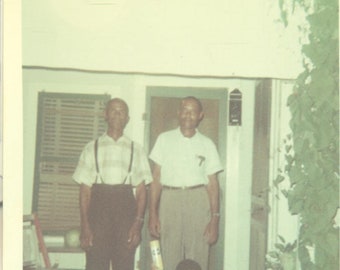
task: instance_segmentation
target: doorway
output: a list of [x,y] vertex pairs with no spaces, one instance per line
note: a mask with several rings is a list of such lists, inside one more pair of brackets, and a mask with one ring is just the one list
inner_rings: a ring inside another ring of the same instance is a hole
[[[179,87],[149,86],[146,92],[145,142],[144,143],[146,151],[150,152],[159,134],[163,132],[177,127],[177,111],[180,100],[184,97],[189,96],[194,96],[200,99],[204,109],[205,115],[199,127],[200,132],[211,138],[217,147],[223,165],[226,165],[226,142],[227,102],[228,92],[226,88],[210,88],[188,87]],[[224,239],[225,217],[221,214],[219,237],[218,242],[211,248],[210,257],[209,270],[223,270],[224,256]],[[140,263],[140,269],[145,270],[151,269],[151,258],[149,244],[150,238],[147,230],[147,226],[144,226],[143,237],[143,241],[141,246]],[[225,213],[225,172],[219,173],[220,193],[220,209],[221,213]],[[148,211],[146,211],[146,220],[148,220]]]

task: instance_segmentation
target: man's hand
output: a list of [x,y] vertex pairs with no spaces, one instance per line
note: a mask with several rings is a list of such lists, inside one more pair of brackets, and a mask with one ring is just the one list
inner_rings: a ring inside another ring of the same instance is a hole
[[139,244],[141,240],[141,229],[143,224],[141,220],[137,219],[136,219],[129,231],[128,238],[128,242],[127,244],[129,249],[135,249]]
[[160,236],[160,223],[159,219],[157,215],[150,215],[149,222],[149,231],[150,235],[156,238],[159,238]]
[[86,250],[92,246],[93,244],[93,236],[92,232],[88,226],[84,226],[84,228],[82,228],[80,236],[80,240],[81,248],[85,250]]
[[204,234],[204,236],[206,240],[209,245],[212,245],[216,243],[218,238],[218,226],[219,220],[218,222],[218,217],[212,217],[212,218],[206,227]]

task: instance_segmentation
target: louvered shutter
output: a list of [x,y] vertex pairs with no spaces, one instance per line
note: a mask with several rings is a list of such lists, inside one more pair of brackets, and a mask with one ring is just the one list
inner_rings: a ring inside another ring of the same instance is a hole
[[33,211],[38,213],[42,229],[45,232],[58,233],[70,229],[79,227],[80,223],[79,210],[79,186],[73,181],[72,177],[81,152],[86,143],[102,134],[106,129],[106,124],[103,118],[103,112],[106,102],[110,97],[107,95],[94,95],[74,94],[54,93],[40,92],[39,97],[36,154],[33,207]]

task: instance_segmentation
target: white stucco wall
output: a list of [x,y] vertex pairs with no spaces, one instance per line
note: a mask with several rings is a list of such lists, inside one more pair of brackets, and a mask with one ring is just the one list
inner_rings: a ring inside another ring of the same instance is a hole
[[77,68],[95,70],[131,71],[160,73],[183,74],[256,77],[295,78],[301,68],[301,62],[298,30],[296,24],[302,18],[292,19],[286,29],[280,22],[279,1],[267,0],[220,0],[216,1],[200,0],[186,0],[161,1],[149,0],[142,1],[124,0],[61,0],[57,1],[31,0],[22,2],[23,64],[28,65]]

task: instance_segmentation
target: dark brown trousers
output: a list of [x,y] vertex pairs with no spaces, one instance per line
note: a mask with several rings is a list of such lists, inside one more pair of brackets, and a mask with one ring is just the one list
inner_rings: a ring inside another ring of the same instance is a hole
[[91,194],[91,199],[89,211],[89,221],[93,234],[93,245],[86,253],[86,270],[109,270],[111,262],[113,270],[134,270],[134,260],[135,250],[132,250],[127,247],[128,233],[134,221],[136,213],[136,202],[131,185],[117,185],[93,184]]

